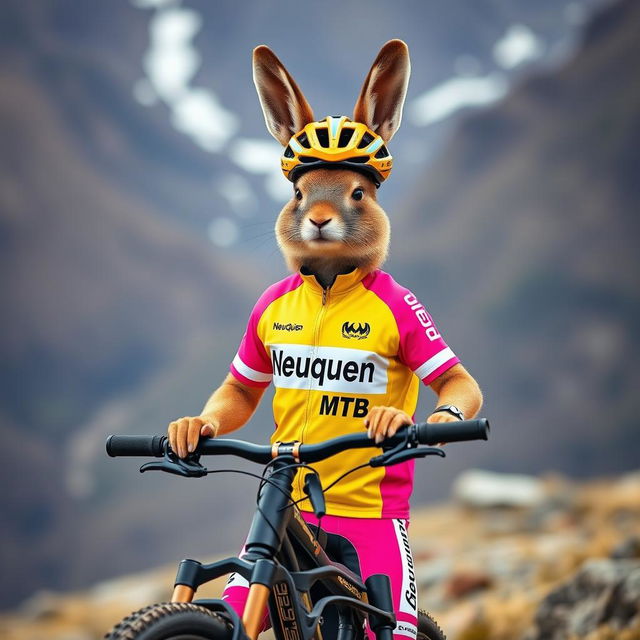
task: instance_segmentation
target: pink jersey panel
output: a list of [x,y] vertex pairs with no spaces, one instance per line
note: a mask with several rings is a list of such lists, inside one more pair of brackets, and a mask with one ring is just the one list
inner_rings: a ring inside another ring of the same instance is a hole
[[391,310],[395,318],[400,336],[399,357],[400,361],[413,371],[425,384],[429,384],[442,373],[457,363],[458,359],[442,338],[431,317],[412,292],[401,286],[388,273],[378,270],[364,277],[362,284],[378,296]]
[[231,373],[240,381],[250,386],[265,387],[269,385],[272,375],[272,365],[267,352],[258,334],[257,330],[259,321],[267,307],[277,299],[299,287],[304,281],[298,273],[292,275],[270,286],[261,296],[255,305],[251,313],[246,330],[237,353],[230,367]]
[[409,501],[413,488],[413,484],[415,460],[410,460],[403,463],[398,464],[385,468],[385,474],[380,484],[380,490],[382,505],[381,518],[409,518]]

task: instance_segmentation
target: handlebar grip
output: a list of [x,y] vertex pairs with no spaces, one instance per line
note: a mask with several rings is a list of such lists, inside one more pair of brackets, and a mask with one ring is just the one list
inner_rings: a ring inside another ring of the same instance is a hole
[[424,423],[416,424],[417,439],[420,444],[431,445],[435,445],[439,443],[444,443],[475,440],[487,440],[490,428],[489,421],[484,418],[480,419],[460,421],[455,423]]
[[167,436],[131,435],[111,435],[107,438],[106,445],[106,452],[110,457],[127,456],[163,457],[164,449],[164,443]]

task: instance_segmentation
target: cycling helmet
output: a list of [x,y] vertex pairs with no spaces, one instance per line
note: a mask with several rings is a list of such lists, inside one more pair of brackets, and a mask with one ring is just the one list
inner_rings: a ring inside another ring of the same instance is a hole
[[392,166],[392,157],[389,153],[382,138],[364,124],[351,121],[347,116],[328,116],[323,120],[309,123],[300,131],[292,136],[281,159],[282,172],[292,183],[304,172],[312,169],[327,167],[346,168],[364,173],[370,177],[378,187],[390,174]]

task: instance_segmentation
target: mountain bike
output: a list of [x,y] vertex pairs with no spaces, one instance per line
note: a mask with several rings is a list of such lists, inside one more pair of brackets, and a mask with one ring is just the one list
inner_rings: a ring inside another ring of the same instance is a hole
[[[376,445],[365,433],[341,436],[321,443],[279,442],[266,446],[233,439],[201,439],[196,451],[182,460],[173,453],[165,436],[140,436],[112,435],[107,439],[106,448],[110,456],[141,456],[162,458],[142,465],[140,472],[156,470],[187,477],[200,477],[224,470],[209,470],[200,463],[201,456],[234,455],[265,466],[261,475],[235,470],[260,479],[256,509],[242,555],[207,564],[191,559],[182,560],[178,568],[171,602],[150,605],[126,617],[105,636],[109,640],[257,640],[265,610],[269,613],[275,640],[365,640],[365,620],[378,640],[392,640],[395,623],[389,577],[383,574],[373,575],[363,582],[354,565],[326,553],[327,537],[321,528],[306,524],[291,496],[294,477],[300,468],[305,470],[304,490],[319,521],[325,513],[324,488],[312,464],[350,449],[377,448],[383,450],[368,461],[371,467],[386,467],[412,459],[435,455],[445,457],[444,449],[433,445],[450,442],[487,439],[490,425],[486,419],[448,423],[420,423],[401,428],[395,435]],[[238,574],[251,585],[242,618],[222,599],[193,599],[199,586],[228,574]],[[444,633],[427,613],[420,610],[418,620],[418,640],[444,640]],[[334,484],[354,470],[347,470]]]

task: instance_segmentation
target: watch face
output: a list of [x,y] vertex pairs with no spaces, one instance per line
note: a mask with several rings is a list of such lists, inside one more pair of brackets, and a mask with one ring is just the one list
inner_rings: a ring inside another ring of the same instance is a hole
[[457,407],[453,405],[445,405],[436,410],[445,411],[447,411],[462,420],[464,419],[464,415],[462,411]]

